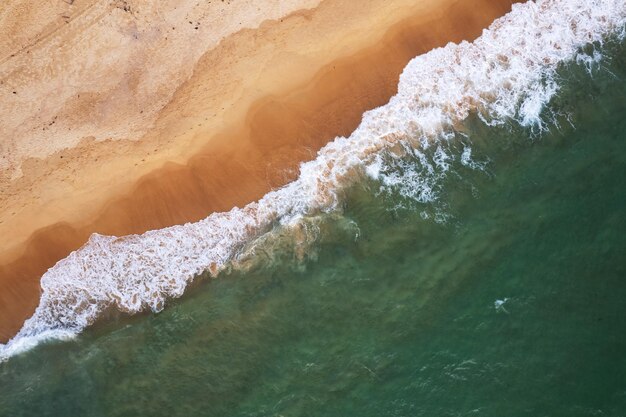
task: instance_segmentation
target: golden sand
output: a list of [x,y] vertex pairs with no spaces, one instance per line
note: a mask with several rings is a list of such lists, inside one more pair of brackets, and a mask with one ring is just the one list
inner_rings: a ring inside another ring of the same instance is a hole
[[476,38],[493,20],[510,10],[511,0],[312,0],[196,3],[188,0],[99,2],[93,1],[42,2],[41,8],[26,0],[11,0],[0,6],[0,30],[11,35],[0,37],[0,133],[0,313],[0,340],[5,341],[17,332],[39,302],[39,278],[50,267],[83,244],[91,233],[123,235],[199,220],[212,213],[248,203],[296,178],[299,163],[313,158],[318,149],[338,135],[347,135],[357,127],[363,112],[383,104],[396,92],[399,74],[412,57],[449,42]]

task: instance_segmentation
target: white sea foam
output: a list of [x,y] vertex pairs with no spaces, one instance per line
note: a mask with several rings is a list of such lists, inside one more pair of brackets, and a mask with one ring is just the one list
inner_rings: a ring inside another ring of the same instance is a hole
[[[541,116],[542,110],[559,89],[555,74],[560,63],[576,60],[590,68],[601,59],[599,48],[609,34],[625,36],[626,4],[623,0],[541,0],[514,5],[512,12],[496,21],[473,43],[450,44],[413,59],[405,69],[400,80],[398,94],[386,105],[364,114],[362,123],[349,138],[339,137],[320,150],[315,160],[302,164],[299,178],[282,189],[268,193],[259,201],[226,213],[213,214],[202,221],[121,238],[93,235],[86,244],[50,269],[41,279],[42,297],[35,313],[8,344],[0,347],[0,360],[31,347],[40,339],[77,334],[109,309],[114,308],[130,313],[146,310],[159,311],[164,308],[167,299],[181,296],[192,279],[206,270],[215,275],[237,257],[242,247],[279,224],[295,224],[303,216],[318,212],[330,212],[337,209],[342,189],[366,175],[384,182],[394,182],[393,174],[386,173],[380,155],[384,152],[400,155],[411,149],[419,159],[420,150],[448,137],[455,127],[475,111],[488,125],[515,122],[540,129],[544,126]],[[424,201],[434,198],[426,183],[417,178],[409,178]],[[435,153],[435,165],[445,172],[449,157],[441,146]],[[581,48],[590,44],[596,45],[591,54],[582,52]],[[461,158],[469,164],[471,155],[468,149]]]

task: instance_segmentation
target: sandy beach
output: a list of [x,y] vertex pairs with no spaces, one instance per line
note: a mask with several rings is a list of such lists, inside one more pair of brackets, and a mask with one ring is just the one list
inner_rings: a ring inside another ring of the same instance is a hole
[[251,202],[296,178],[299,163],[313,158],[318,149],[337,136],[347,135],[357,127],[364,111],[385,104],[396,91],[399,74],[412,57],[447,43],[474,39],[496,18],[510,11],[511,0],[363,0],[358,2],[342,0],[305,0],[252,2],[122,1],[102,3],[90,0],[46,3],[36,8],[24,0],[10,0],[0,10],[0,80],[0,235],[0,342],[13,336],[39,303],[39,278],[47,269],[82,245],[92,233],[126,235],[202,219],[211,213]]

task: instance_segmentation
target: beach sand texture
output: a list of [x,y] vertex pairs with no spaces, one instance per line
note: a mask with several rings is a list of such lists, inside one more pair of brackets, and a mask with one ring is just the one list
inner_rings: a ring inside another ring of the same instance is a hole
[[296,178],[299,163],[313,158],[318,149],[336,136],[347,135],[356,128],[364,111],[384,104],[396,91],[399,74],[412,57],[448,42],[473,39],[496,18],[510,11],[511,0],[282,0],[197,2],[184,0],[98,2],[91,0],[42,1],[6,0],[0,10],[0,158],[0,342],[11,338],[35,309],[39,299],[39,278],[47,269],[82,245],[92,233],[123,235],[199,220],[214,212],[245,204]]

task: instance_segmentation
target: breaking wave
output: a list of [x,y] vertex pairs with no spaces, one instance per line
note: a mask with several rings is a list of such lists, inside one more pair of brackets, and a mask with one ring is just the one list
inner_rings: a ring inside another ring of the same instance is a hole
[[[124,237],[93,235],[85,245],[47,271],[41,279],[42,294],[39,306],[17,335],[5,345],[0,345],[0,361],[45,339],[73,337],[112,308],[131,314],[149,309],[155,312],[162,310],[168,299],[181,296],[194,277],[208,271],[213,277],[230,266],[250,243],[277,227],[297,230],[303,216],[340,211],[342,191],[366,176],[379,180],[383,187],[399,186],[400,192],[425,202],[437,199],[437,191],[432,182],[407,168],[402,178],[388,161],[409,155],[431,167],[435,176],[446,172],[447,154],[438,145],[454,136],[455,129],[473,113],[489,126],[516,123],[533,131],[542,131],[548,122],[542,115],[547,104],[559,90],[558,67],[565,62],[576,62],[589,68],[600,62],[602,46],[609,35],[625,36],[626,4],[623,0],[539,0],[513,6],[511,13],[495,21],[474,43],[450,44],[413,59],[402,72],[397,95],[386,105],[365,113],[361,125],[348,137],[339,137],[320,150],[315,160],[302,164],[299,178],[281,189],[268,193],[257,202],[223,213],[215,213],[201,221]],[[461,163],[472,167],[481,165],[471,159],[471,148],[465,148],[460,158]],[[423,149],[435,149],[431,161],[424,161]]]

